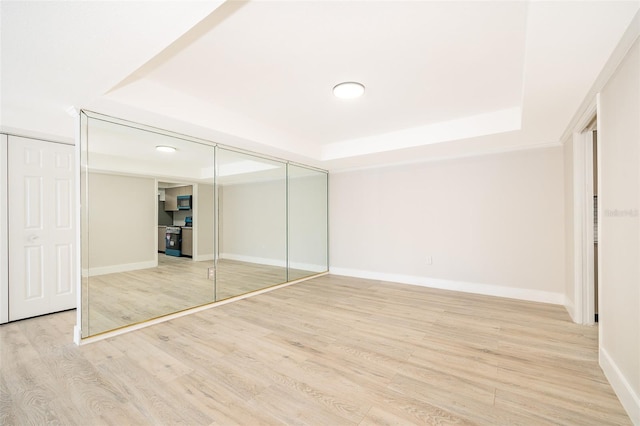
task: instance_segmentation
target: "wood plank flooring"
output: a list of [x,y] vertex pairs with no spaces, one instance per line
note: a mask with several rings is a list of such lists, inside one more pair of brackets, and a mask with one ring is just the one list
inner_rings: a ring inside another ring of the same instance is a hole
[[563,307],[335,276],[325,276],[77,348],[71,341],[74,311],[0,325],[0,425],[51,424],[82,425],[262,425],[402,425],[425,424],[548,425],[631,425],[597,363],[597,328],[572,324]]
[[[83,314],[84,319],[82,329],[93,335],[209,303],[222,300],[286,282],[287,273],[285,268],[273,266],[222,259],[218,262],[215,282],[207,277],[207,269],[213,266],[213,261],[195,262],[186,257],[176,257],[159,254],[157,267],[90,277],[83,281],[84,294],[87,295],[83,306],[89,307]],[[316,274],[315,272],[291,269],[290,274],[291,280]]]

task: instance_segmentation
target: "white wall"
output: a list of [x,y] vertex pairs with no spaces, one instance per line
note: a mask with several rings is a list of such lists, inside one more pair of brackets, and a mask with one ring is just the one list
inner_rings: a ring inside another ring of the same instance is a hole
[[287,187],[284,179],[219,185],[220,213],[220,257],[224,258],[285,267],[288,249],[290,266],[295,269],[318,272],[326,272],[327,260],[327,174],[319,172],[313,172],[292,166],[288,185],[289,197],[287,201]]
[[154,178],[146,178],[93,173],[89,173],[88,221],[88,257],[89,275],[97,275],[156,266],[157,242],[157,218],[156,214],[157,204],[156,184]]
[[599,233],[599,277],[600,363],[606,375],[634,423],[640,425],[640,220],[640,41],[638,38],[627,56],[601,92],[599,108],[600,189],[599,196],[600,208]]
[[7,190],[8,168],[8,148],[7,135],[0,134],[0,324],[8,322],[8,297],[9,293],[8,286],[8,232]]
[[177,211],[173,211],[173,225],[176,226],[185,226],[186,217],[191,216],[193,216],[193,210],[179,210]]
[[565,297],[565,307],[575,321],[575,289],[574,278],[575,274],[574,267],[574,200],[573,196],[574,188],[573,181],[574,177],[573,158],[573,141],[572,139],[565,142],[564,147],[564,187],[565,235],[565,287],[564,291]]
[[289,166],[288,193],[288,242],[289,264],[294,269],[317,272],[326,272],[328,263],[328,250],[327,231],[328,225],[327,188],[328,182],[326,173],[305,170],[296,166]]
[[[564,302],[564,245],[563,148],[557,147],[427,163],[330,174],[330,269],[333,273],[556,303]],[[433,257],[431,266],[427,256]]]
[[220,234],[219,249],[221,258],[231,259],[278,266],[286,266],[286,184],[285,179],[277,180],[234,184],[219,186],[219,216],[220,220],[219,229]]
[[213,260],[214,258],[214,185],[198,184],[194,186],[194,219],[197,233],[194,239],[194,257],[196,261]]

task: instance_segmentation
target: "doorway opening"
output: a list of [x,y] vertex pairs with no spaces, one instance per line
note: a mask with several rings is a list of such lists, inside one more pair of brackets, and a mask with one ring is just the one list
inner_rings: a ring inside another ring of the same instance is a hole
[[575,243],[574,247],[575,265],[575,311],[574,319],[577,323],[592,325],[598,323],[598,289],[599,285],[598,272],[598,162],[599,155],[598,142],[597,116],[594,110],[592,115],[574,136],[574,203]]

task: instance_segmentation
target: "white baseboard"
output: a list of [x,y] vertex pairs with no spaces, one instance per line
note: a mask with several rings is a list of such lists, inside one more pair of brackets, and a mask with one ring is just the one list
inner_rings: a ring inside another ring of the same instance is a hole
[[212,254],[206,254],[202,255],[199,255],[194,257],[193,260],[198,262],[203,261],[213,261],[214,259],[214,255]]
[[574,323],[579,323],[576,319],[576,313],[574,303],[568,299],[565,298],[565,301],[564,306],[569,315]]
[[605,349],[601,347],[599,353],[599,363],[606,377],[634,425],[640,426],[640,396],[635,392],[627,379],[620,370],[615,362]]
[[297,262],[291,262],[290,265],[291,269],[295,269],[298,270],[315,272],[319,273],[328,271],[327,270],[327,265],[323,265],[307,263]]
[[433,288],[479,294],[524,300],[538,302],[563,305],[565,301],[564,294],[537,290],[517,288],[485,284],[447,280],[418,276],[384,273],[343,268],[330,267],[330,274],[401,283]]
[[219,257],[222,259],[234,260],[239,261],[258,264],[265,265],[281,267],[286,267],[286,261],[279,259],[275,259],[256,257],[230,253],[221,253]]
[[[157,263],[154,261],[133,263],[86,269],[82,270],[82,277],[103,275],[157,267]],[[284,260],[263,258],[225,253],[220,255],[220,259],[226,259],[271,266],[286,267],[286,263]],[[292,263],[291,268],[321,273],[326,271],[326,267],[322,265],[309,264],[303,263]],[[197,256],[193,261],[214,261],[214,254]]]
[[151,261],[141,262],[125,264],[113,265],[102,267],[91,268],[82,270],[82,276],[85,277],[89,276],[89,277],[130,271],[157,267],[157,261],[153,260]]
[[[257,257],[248,256],[230,253],[220,253],[220,259],[226,259],[271,266],[286,267],[286,261],[279,259],[273,259]],[[327,271],[326,265],[297,262],[291,262],[290,267],[293,269],[322,273]]]
[[73,337],[73,341],[76,345],[80,345],[80,343],[82,339],[81,333],[81,329],[79,325],[77,324],[75,325],[74,326]]

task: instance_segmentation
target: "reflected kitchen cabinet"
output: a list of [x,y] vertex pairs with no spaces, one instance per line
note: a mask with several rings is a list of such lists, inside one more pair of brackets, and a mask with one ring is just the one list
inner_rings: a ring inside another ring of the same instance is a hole
[[192,228],[188,227],[182,227],[182,248],[181,248],[183,256],[193,256],[193,235]]
[[166,232],[167,226],[158,226],[158,252],[164,253],[166,249]]
[[177,188],[166,188],[165,191],[165,211],[178,211],[177,198],[178,193],[177,192]]
[[193,185],[186,185],[182,186],[171,187],[165,188],[165,211],[178,211],[178,196],[193,195]]

